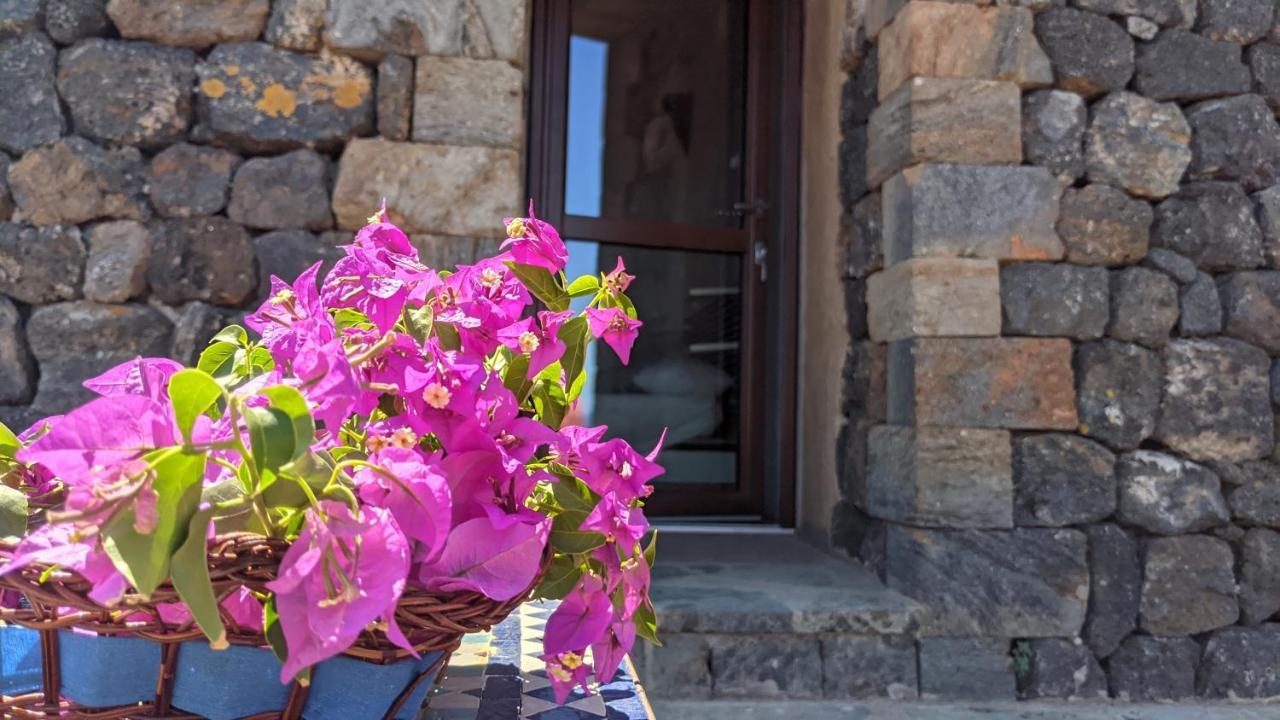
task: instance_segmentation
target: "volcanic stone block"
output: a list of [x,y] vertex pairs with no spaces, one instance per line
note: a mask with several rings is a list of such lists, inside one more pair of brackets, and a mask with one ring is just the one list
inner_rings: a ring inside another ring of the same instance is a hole
[[1016,698],[1016,681],[1010,657],[1008,640],[999,638],[956,638],[929,637],[918,640],[920,694],[925,699],[944,699],[948,701],[1008,701]]
[[1091,580],[1089,591],[1088,611],[1082,637],[1097,657],[1107,657],[1113,653],[1125,637],[1135,629],[1139,610],[1142,571],[1137,542],[1118,525],[1107,523],[1085,527],[1089,546],[1089,569]]
[[1107,679],[1102,667],[1085,645],[1062,639],[1052,638],[1021,641],[1015,647],[1015,653],[1021,652],[1027,660],[1026,665],[1018,668],[1018,684],[1020,696],[1025,699],[1054,698],[1059,699],[1095,699],[1107,697]]
[[150,198],[158,214],[165,217],[185,217],[216,214],[226,206],[230,181],[233,172],[240,162],[240,157],[228,151],[183,143],[179,143],[163,150],[154,157],[149,166],[147,187]]
[[1086,162],[1088,179],[1121,187],[1134,195],[1149,198],[1162,198],[1176,191],[1180,179],[1192,159],[1191,142],[1191,127],[1176,104],[1158,103],[1135,94],[1121,91],[1113,93],[1099,101],[1092,107],[1090,127],[1086,135]]
[[980,8],[975,6],[925,0],[919,0],[908,4],[879,36],[878,51],[880,67],[878,94],[882,100],[902,84],[915,77],[946,77],[1012,81],[1023,87],[1042,87],[1053,83],[1053,74],[1047,57],[1033,34],[1033,14],[1025,8],[1007,7]]
[[183,305],[175,321],[172,346],[171,357],[188,366],[195,366],[201,353],[205,350],[215,334],[234,321],[232,317],[233,311],[218,308],[196,301]]
[[1083,140],[1088,117],[1084,101],[1078,94],[1057,90],[1043,90],[1024,95],[1022,113],[1022,135],[1024,156],[1027,162],[1047,168],[1060,179],[1073,181],[1084,174]]
[[462,236],[485,237],[503,234],[499,218],[519,213],[521,202],[521,156],[515,150],[483,147],[461,147],[400,143],[369,139],[353,139],[347,146],[342,157],[333,195],[333,209],[340,228],[359,229],[385,196],[391,219],[408,232],[431,232]]
[[1201,651],[1199,644],[1191,638],[1161,638],[1139,635],[1129,636],[1109,659],[1110,685],[1113,694],[1118,700],[1140,702],[1166,702],[1182,700],[1195,696],[1196,671]]
[[1012,511],[1013,493],[1009,435],[1008,431],[952,428],[916,428],[878,425],[870,430],[866,512],[875,517],[924,526],[948,527],[1007,528],[1013,525]]
[[818,635],[713,635],[708,638],[710,648],[712,685],[716,698],[757,698],[814,699],[822,696],[823,679],[821,650]]
[[1273,698],[1280,694],[1280,677],[1275,670],[1280,664],[1280,624],[1273,623],[1249,628],[1241,627],[1225,628],[1214,633],[1205,644],[1197,680],[1197,690],[1201,696],[1211,698]]
[[1164,248],[1150,248],[1144,260],[1144,265],[1162,271],[1183,285],[1194,283],[1201,274],[1193,261],[1171,250]]
[[842,90],[840,110],[840,126],[842,134],[847,135],[853,128],[867,123],[871,113],[878,104],[877,86],[879,75],[879,57],[877,48],[873,47],[868,49],[866,56],[859,64],[856,70],[843,85]]
[[515,64],[523,62],[527,2],[523,0],[490,0],[486,2],[449,3],[423,3],[416,0],[330,0],[326,18],[325,45],[363,59],[378,59],[388,53],[416,56],[433,55],[503,60]]
[[1134,44],[1127,32],[1119,25],[1106,17],[1069,8],[1054,8],[1035,17],[1035,32],[1052,63],[1058,88],[1078,93],[1088,98],[1124,88],[1133,74],[1134,66]]
[[1144,18],[1133,16],[1125,17],[1125,28],[1131,35],[1140,39],[1149,41],[1154,39],[1158,34],[1160,29],[1158,25]]
[[1262,42],[1250,46],[1246,52],[1246,57],[1253,76],[1253,85],[1254,91],[1261,95],[1274,110],[1280,108],[1280,45],[1268,42]]
[[304,271],[317,262],[322,262],[321,279],[343,253],[342,249],[334,244],[303,230],[282,230],[263,234],[253,239],[258,269],[258,287],[256,297],[261,300],[270,295],[271,279],[273,275],[290,284]]
[[34,227],[20,223],[0,223],[0,292],[24,303],[39,304],[74,299],[80,296],[80,283],[84,273],[86,251],[78,228],[70,225]]
[[888,358],[889,423],[904,425],[933,425],[1022,429],[1073,429],[1077,423],[1069,340],[1061,339],[1003,338],[931,338],[891,343]]
[[867,315],[871,339],[877,343],[925,336],[994,336],[1000,334],[1000,276],[996,261],[950,258],[914,258],[896,264],[869,277],[867,283]]
[[1243,63],[1240,45],[1228,42],[1219,42],[1201,35],[1178,29],[1171,29],[1161,33],[1153,42],[1142,44],[1138,51],[1134,87],[1141,94],[1156,100],[1192,101],[1249,92],[1251,84],[1250,69]]
[[111,26],[106,13],[104,0],[48,0],[45,9],[45,26],[50,37],[58,43],[69,45],[80,39],[105,35]]
[[329,0],[276,0],[273,4],[264,34],[265,40],[281,48],[305,52],[320,50],[324,25],[324,18]]
[[1216,40],[1223,40],[1243,45],[1251,43],[1265,36],[1273,25],[1275,14],[1275,0],[1201,0],[1196,31]]
[[482,145],[519,148],[524,130],[523,96],[524,72],[506,61],[427,56],[418,59],[413,102],[413,139],[418,142],[466,145]]
[[220,305],[236,305],[249,297],[258,285],[254,267],[254,249],[248,233],[240,226],[222,217],[202,217],[164,221],[154,225],[152,235],[152,255],[148,278],[154,296],[169,304],[179,304],[191,300],[198,300]]
[[1057,231],[1066,249],[1067,259],[1072,263],[1086,265],[1121,265],[1136,262],[1146,256],[1154,213],[1146,202],[1132,198],[1122,191],[1107,185],[1094,183],[1078,189],[1067,187],[1062,196]]
[[633,657],[639,675],[645,678],[645,686],[661,693],[663,697],[674,698],[709,699],[711,695],[710,649],[708,643],[708,635],[693,633],[668,633],[664,634],[662,647],[645,643],[637,645]]
[[1272,271],[1233,272],[1218,283],[1225,312],[1225,334],[1263,348],[1273,354],[1280,354],[1280,272]]
[[1063,256],[1063,247],[1054,228],[1058,215],[1059,186],[1053,176],[1044,168],[955,165],[924,165],[904,170],[887,181],[882,190],[884,259],[887,265],[914,257],[973,257],[1026,260],[1057,260]]
[[1116,484],[1114,472],[1115,456],[1100,444],[1075,435],[1048,433],[1019,437],[1013,444],[1014,519],[1018,526],[1062,526],[1095,522],[1111,515],[1116,509]]
[[304,228],[310,230],[322,230],[332,227],[333,220],[329,207],[330,166],[328,160],[311,149],[299,149],[280,156],[249,159],[238,167],[231,188],[231,198],[226,212],[232,220],[252,228],[269,229]]
[[1076,7],[1103,15],[1136,16],[1150,21],[1160,26],[1174,25],[1182,19],[1182,13],[1177,0],[1073,0],[1072,4]]
[[405,141],[409,139],[414,98],[414,64],[412,59],[397,55],[389,55],[378,65],[376,103],[378,132],[384,138],[395,141]]
[[1269,267],[1280,267],[1280,184],[1254,194],[1252,198],[1257,206],[1257,220],[1263,236],[1263,254]]
[[840,195],[841,207],[846,210],[851,209],[855,202],[873,188],[868,185],[867,176],[867,166],[868,134],[866,125],[854,127],[842,138],[838,147],[838,159],[837,176]]
[[890,524],[885,527],[884,575],[887,585],[922,603],[929,611],[921,620],[920,636],[1048,637],[1077,635],[1083,622],[1089,586],[1085,535],[1077,530],[1025,528],[1010,531],[972,530],[930,530]]
[[839,247],[843,248],[844,268],[844,276],[851,278],[865,278],[883,267],[882,201],[879,194],[872,194],[865,197],[855,205],[852,211],[842,214],[838,238]]
[[1200,272],[1195,281],[1181,290],[1179,301],[1180,310],[1179,331],[1182,336],[1189,337],[1214,335],[1222,331],[1223,324],[1223,312],[1218,287],[1212,277]]
[[1265,528],[1250,528],[1240,544],[1240,602],[1242,623],[1252,625],[1262,623],[1280,611],[1280,533]]
[[1105,340],[1081,345],[1076,353],[1075,364],[1077,373],[1080,432],[1117,449],[1133,449],[1154,432],[1157,412],[1161,398],[1164,366],[1159,355],[1136,345]]
[[1186,118],[1192,129],[1191,151],[1194,155],[1188,171],[1192,177],[1239,181],[1250,191],[1259,190],[1280,182],[1280,126],[1262,96],[1250,94],[1203,102],[1188,108]]
[[1263,263],[1263,236],[1255,218],[1254,207],[1238,184],[1226,182],[1198,182],[1188,184],[1157,207],[1156,220],[1151,239],[1154,246],[1166,248],[1184,255],[1209,272],[1257,267]]
[[871,698],[891,698],[897,700],[911,700],[917,697],[918,679],[916,649],[910,636],[890,636],[829,635],[821,638],[822,657],[823,697],[856,699]]
[[1107,327],[1109,284],[1107,271],[1102,268],[1089,268],[1059,263],[1024,262],[1007,265],[1000,270],[999,289],[1004,319],[1005,335],[1062,336],[1083,340],[1100,338]]
[[1019,164],[1022,160],[1020,91],[1017,84],[999,81],[933,78],[915,78],[895,90],[872,113],[868,126],[867,179],[873,188],[902,168],[922,162],[958,163],[981,165]]
[[[17,309],[8,298],[0,296],[0,404],[21,404],[29,401],[35,388],[34,367],[23,329],[21,318]],[[10,428],[16,432],[22,428]]]
[[1179,318],[1178,291],[1176,284],[1165,274],[1142,267],[1132,267],[1111,272],[1111,318],[1106,334],[1118,340],[1134,342],[1156,348],[1164,346],[1168,341],[1170,332]]
[[305,55],[282,50],[264,43],[252,42],[216,46],[204,61],[195,67],[198,79],[197,112],[201,125],[197,129],[216,143],[251,152],[272,152],[305,146],[325,149],[337,146],[351,136],[367,134],[374,128],[374,92],[372,71],[352,59],[333,54]]
[[1150,634],[1164,636],[1180,636],[1200,633],[1235,623],[1239,615],[1233,566],[1234,558],[1229,544],[1217,538],[1198,535],[1156,538],[1146,541],[1143,580],[1139,620],[1141,629]]
[[1280,528],[1280,467],[1271,462],[1251,462],[1241,464],[1238,469],[1242,482],[1228,491],[1227,498],[1235,520],[1243,524],[1267,526],[1273,528]]
[[1194,460],[1236,462],[1264,457],[1270,453],[1274,443],[1274,419],[1269,398],[1269,359],[1264,351],[1236,340],[1223,338],[1210,340],[1174,340],[1164,351],[1165,389],[1154,437],[1171,449]]
[[216,44],[255,40],[262,32],[270,7],[269,0],[200,0],[196,2],[171,0],[108,0],[106,11],[124,38],[148,40],[170,46],[202,49]]
[[129,220],[99,223],[88,231],[89,252],[85,272],[84,293],[86,298],[93,301],[107,303],[119,303],[141,295],[146,291],[146,277],[150,253],[148,229],[141,223]]
[[26,33],[39,32],[43,20],[44,0],[9,0],[0,6],[0,40]]
[[1208,468],[1167,454],[1142,450],[1122,456],[1116,469],[1119,500],[1117,516],[1120,521],[1157,534],[1170,535],[1202,531],[1229,522],[1230,512],[1222,495],[1219,477]]
[[14,204],[10,192],[7,177],[10,161],[7,155],[0,153],[0,221],[9,221],[14,208]]
[[75,132],[102,141],[145,147],[157,147],[183,139],[190,122],[195,55],[190,51],[139,43],[92,38],[64,51],[59,56],[58,89],[70,112]]
[[100,218],[116,218],[146,220],[150,215],[150,209],[143,195],[144,173],[140,152],[133,148],[123,148],[107,151],[82,138],[71,137],[28,152],[9,168],[9,182],[16,202],[24,218],[37,225],[74,224]]
[[0,39],[0,150],[17,154],[37,146],[52,142],[62,135],[66,128],[55,86],[55,66],[57,51],[48,38],[39,33],[25,33],[10,39]]

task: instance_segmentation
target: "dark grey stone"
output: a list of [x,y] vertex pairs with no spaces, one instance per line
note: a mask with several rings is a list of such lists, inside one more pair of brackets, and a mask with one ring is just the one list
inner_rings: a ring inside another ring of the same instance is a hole
[[1088,538],[1088,558],[1091,581],[1089,591],[1088,611],[1082,635],[1083,639],[1098,657],[1103,658],[1114,652],[1124,638],[1136,628],[1139,609],[1142,571],[1137,542],[1117,524],[1105,523],[1084,528]]
[[845,297],[846,321],[850,338],[857,340],[867,339],[869,333],[866,299],[867,291],[867,283],[864,279],[850,278],[844,281]]
[[1144,260],[1144,265],[1163,271],[1178,282],[1185,285],[1196,281],[1200,274],[1193,261],[1173,251],[1163,248],[1150,248]]
[[[200,86],[196,107],[202,135],[221,145],[253,152],[271,152],[306,146],[326,149],[338,146],[349,137],[370,134],[374,125],[374,95],[372,73],[356,61],[340,55],[311,56],[288,52],[260,42],[223,44],[214,48],[204,62],[197,64],[196,71]],[[330,92],[308,90],[312,78],[323,78],[321,86]]]
[[1161,636],[1183,636],[1204,632],[1235,623],[1239,616],[1234,573],[1234,557],[1229,544],[1221,539],[1200,535],[1152,538],[1146,542],[1139,622],[1141,629],[1150,634]]
[[80,285],[84,272],[86,253],[79,229],[75,226],[61,225],[35,227],[20,223],[0,223],[0,292],[25,303],[38,304],[74,299],[80,296]]
[[97,140],[148,148],[161,146],[183,139],[190,123],[195,56],[191,50],[168,48],[148,43],[91,38],[63,51],[59,56],[58,91],[68,107],[75,132]]
[[1230,512],[1222,493],[1218,476],[1209,468],[1163,453],[1142,450],[1121,456],[1116,466],[1116,479],[1119,496],[1117,518],[1125,524],[1136,526],[1155,534],[1170,535],[1202,531],[1229,522]]
[[240,226],[221,216],[170,220],[157,223],[152,228],[152,256],[148,276],[153,295],[169,304],[180,304],[190,300],[198,300],[218,305],[236,305],[248,298],[258,285],[254,262],[254,249],[248,233]]
[[263,229],[303,228],[310,230],[324,230],[333,226],[333,218],[329,204],[331,180],[329,162],[313,150],[300,149],[279,156],[249,159],[239,166],[231,186],[231,196],[226,213],[233,220],[252,228]]
[[7,177],[8,170],[10,163],[8,156],[0,151],[0,222],[9,220],[14,209],[14,203],[9,188]]
[[712,636],[708,638],[711,656],[712,687],[716,698],[744,698],[813,699],[822,697],[824,680],[820,644],[818,636],[778,635],[748,635]]
[[1086,165],[1088,180],[1118,186],[1139,197],[1158,199],[1177,191],[1181,179],[1192,158],[1190,128],[1180,108],[1172,103],[1159,103],[1136,94],[1122,91],[1113,93],[1092,105],[1090,127],[1086,134]]
[[1280,405],[1280,359],[1272,363],[1270,374],[1271,386],[1271,397],[1273,405]]
[[409,139],[414,93],[414,63],[412,59],[399,55],[387,55],[378,66],[376,104],[378,133],[385,138],[395,141],[405,141]]
[[1270,454],[1274,443],[1274,420],[1269,397],[1269,379],[1270,359],[1264,351],[1235,339],[1173,340],[1164,352],[1165,388],[1154,437],[1176,452],[1194,460],[1236,462],[1264,457]]
[[[916,649],[911,638],[906,636],[877,636],[832,635],[821,638],[823,698],[831,699],[891,698],[897,700],[916,699],[918,686]],[[713,667],[719,656],[713,655]]]
[[1100,664],[1085,645],[1067,640],[1051,638],[1019,641],[1014,648],[1015,657],[1021,655],[1026,661],[1018,666],[1018,686],[1020,696],[1025,699],[1055,698],[1060,699],[1097,699],[1107,697],[1107,678]]
[[1223,328],[1223,312],[1217,284],[1210,275],[1201,272],[1195,281],[1182,289],[1179,300],[1180,309],[1179,332],[1184,337],[1206,336],[1218,334]]
[[1222,629],[1211,635],[1205,645],[1197,678],[1197,689],[1200,695],[1209,698],[1272,698],[1280,695],[1280,624],[1267,624],[1256,627],[1236,627]]
[[1054,8],[1036,15],[1035,32],[1054,69],[1057,87],[1078,93],[1088,98],[1125,87],[1134,71],[1134,44],[1127,32],[1120,26],[1106,17],[1069,8]]
[[1252,528],[1246,532],[1239,548],[1240,558],[1240,596],[1241,620],[1244,624],[1253,625],[1265,622],[1280,610],[1280,533],[1265,528]]
[[81,39],[105,35],[112,26],[106,14],[106,0],[46,0],[46,30],[52,39],[64,45],[69,45]]
[[1280,354],[1280,271],[1249,271],[1233,273],[1220,279],[1219,287],[1225,314],[1225,334],[1258,346],[1274,354]]
[[1235,466],[1239,473],[1239,482],[1228,491],[1227,498],[1235,520],[1244,524],[1280,528],[1280,467],[1270,462],[1251,462]]
[[1185,186],[1175,195],[1165,200],[1157,207],[1151,241],[1153,246],[1167,248],[1188,257],[1202,269],[1210,272],[1257,267],[1263,263],[1262,234],[1257,223],[1253,205],[1238,184],[1225,182],[1197,182]]
[[1213,39],[1228,41],[1242,45],[1251,43],[1265,36],[1271,28],[1275,17],[1275,0],[1201,0],[1196,28],[1197,31]]
[[1068,262],[1086,265],[1125,265],[1141,260],[1148,251],[1149,236],[1154,215],[1150,206],[1144,201],[1132,198],[1122,191],[1107,185],[1094,183],[1078,189],[1068,188],[1063,193],[1057,225],[1057,231],[1066,249]]
[[1106,331],[1109,336],[1119,340],[1133,342],[1156,348],[1163,347],[1168,341],[1170,332],[1177,322],[1179,314],[1177,285],[1163,273],[1141,267],[1131,267],[1111,272],[1110,285],[1111,290],[1110,321]]
[[854,206],[853,210],[842,214],[839,233],[839,244],[843,249],[844,265],[844,276],[852,278],[863,278],[883,268],[882,230],[882,212],[881,197],[877,192],[865,197]]
[[1249,94],[1203,102],[1189,108],[1185,115],[1192,129],[1191,147],[1193,158],[1188,170],[1191,177],[1239,181],[1250,191],[1260,190],[1280,181],[1280,128],[1270,108],[1260,95]]
[[1064,526],[1100,521],[1113,513],[1116,507],[1115,456],[1099,443],[1074,435],[1052,433],[1020,437],[1013,442],[1014,520],[1018,526]]
[[1081,96],[1074,93],[1056,90],[1041,90],[1024,95],[1022,115],[1024,159],[1029,163],[1045,167],[1059,177],[1073,181],[1084,174],[1083,139],[1087,125],[1088,115],[1084,101]]
[[848,210],[871,189],[867,181],[867,148],[868,138],[866,126],[859,126],[842,138],[838,151],[838,170],[842,207]]
[[[17,309],[9,299],[0,294],[0,405],[21,404],[31,401],[35,386],[34,364],[30,354],[20,316]],[[20,432],[25,427],[10,428]]]
[[1133,634],[1108,659],[1111,692],[1118,700],[1140,702],[1166,702],[1186,699],[1195,696],[1196,671],[1201,650],[1197,642],[1189,638],[1160,638]]
[[928,530],[889,524],[884,530],[883,573],[888,586],[920,602],[928,609],[921,621],[921,636],[1047,637],[1076,635],[1083,624],[1088,583],[1085,534],[1070,529],[1021,528],[1009,531],[967,530]]
[[255,238],[253,242],[258,262],[258,282],[257,299],[264,300],[270,293],[270,279],[273,274],[290,284],[304,271],[317,262],[324,262],[319,276],[322,280],[336,260],[344,255],[340,247],[329,243],[309,232],[301,230],[282,230],[264,234]]
[[1257,220],[1263,236],[1263,253],[1267,266],[1273,268],[1280,268],[1280,184],[1255,193],[1252,197],[1257,207]]
[[693,633],[668,633],[662,636],[663,646],[655,646],[648,643],[639,643],[632,655],[639,676],[644,678],[644,686],[665,698],[709,699],[711,695],[711,661],[708,635]]
[[0,6],[0,40],[28,33],[39,32],[44,14],[44,0],[5,0]]
[[1161,28],[1155,23],[1142,17],[1132,16],[1125,17],[1125,26],[1127,31],[1136,38],[1149,41],[1154,39],[1158,34]]
[[315,51],[320,49],[328,0],[275,0],[272,4],[272,9],[264,34],[264,39],[279,47],[300,51]]
[[1011,662],[1008,639],[999,638],[921,638],[918,643],[920,694],[924,699],[941,699],[951,701],[1006,701],[1016,699],[1016,679]]
[[0,42],[0,149],[17,155],[33,147],[54,141],[64,133],[66,128],[55,86],[56,49],[47,37],[39,33],[26,33]]
[[1170,29],[1162,32],[1153,42],[1141,44],[1138,50],[1133,86],[1139,93],[1156,100],[1194,101],[1249,92],[1251,85],[1250,70],[1243,62],[1240,46],[1230,42],[1218,42],[1203,36],[1179,29]]
[[1059,263],[1020,262],[1004,266],[999,273],[1005,335],[1063,336],[1081,340],[1097,339],[1105,332],[1108,320],[1108,272],[1102,268],[1088,268]]
[[856,127],[867,123],[872,112],[878,104],[878,81],[879,75],[878,48],[872,46],[856,70],[845,83],[842,89],[840,116],[842,134],[847,135]]
[[224,309],[214,307],[202,302],[190,302],[182,307],[175,322],[172,349],[170,356],[188,366],[194,366],[214,335],[233,322],[232,314]]
[[226,206],[229,186],[233,171],[241,162],[236,154],[219,149],[180,143],[159,152],[150,163],[148,174],[148,192],[158,214],[167,217],[186,217],[215,214]]
[[1267,42],[1261,42],[1250,46],[1246,52],[1246,57],[1252,72],[1254,92],[1262,96],[1274,110],[1280,109],[1280,45]]
[[136,148],[126,147],[106,150],[81,137],[68,137],[52,144],[31,150],[11,165],[8,175],[12,193],[24,219],[37,225],[74,224],[100,218],[147,220],[152,210],[143,195],[145,183],[142,156]]
[[100,223],[89,229],[87,238],[89,251],[85,271],[84,294],[87,299],[97,302],[118,303],[140,296],[146,291],[146,277],[150,254],[150,234],[146,226],[136,221],[123,220]]
[[1158,354],[1136,345],[1106,340],[1081,345],[1076,349],[1075,361],[1078,415],[1082,433],[1119,450],[1134,449],[1154,431],[1162,392],[1163,364]]
[[1166,27],[1178,23],[1182,18],[1182,11],[1176,0],[1073,0],[1072,4],[1076,7],[1104,15],[1135,16],[1148,20],[1160,26]]

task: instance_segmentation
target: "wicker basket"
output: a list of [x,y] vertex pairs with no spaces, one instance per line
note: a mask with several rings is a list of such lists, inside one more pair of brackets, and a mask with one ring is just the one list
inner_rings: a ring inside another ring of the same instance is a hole
[[[162,622],[156,606],[181,601],[171,585],[160,586],[148,600],[127,593],[117,607],[107,609],[87,597],[92,585],[77,575],[35,564],[0,578],[1,585],[24,594],[29,607],[0,610],[2,620],[39,631],[42,657],[42,691],[4,700],[3,720],[42,720],[55,717],[89,720],[160,718],[197,720],[200,716],[185,713],[173,706],[173,681],[182,642],[205,642],[203,634],[191,619],[180,625]],[[160,660],[153,701],[113,707],[83,707],[62,697],[61,659],[59,655],[59,632],[74,629],[101,635],[140,638],[160,645]],[[419,670],[383,715],[384,720],[395,718],[406,701],[419,692],[422,684],[444,673],[450,656],[467,633],[487,630],[499,623],[527,599],[545,571],[550,558],[544,555],[541,569],[528,589],[516,597],[499,603],[477,592],[440,593],[407,586],[397,606],[396,621],[413,648],[424,656],[438,652],[438,660]],[[250,534],[235,534],[217,538],[209,547],[209,571],[215,594],[221,598],[243,586],[257,592],[274,579],[288,543]],[[412,656],[392,643],[381,630],[366,630],[343,655],[377,665],[392,665]],[[282,708],[245,717],[251,720],[300,720],[310,689],[294,682]],[[239,626],[224,613],[228,641],[233,645],[260,648],[268,644],[260,631]]]

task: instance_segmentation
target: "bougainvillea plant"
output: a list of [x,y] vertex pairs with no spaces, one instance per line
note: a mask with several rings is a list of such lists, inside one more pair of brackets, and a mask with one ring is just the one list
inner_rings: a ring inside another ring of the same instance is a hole
[[[499,602],[523,594],[551,558],[534,597],[562,600],[545,627],[544,648],[549,677],[561,702],[590,676],[608,683],[638,636],[656,642],[656,620],[647,594],[654,547],[642,506],[662,468],[621,439],[605,439],[606,428],[564,424],[584,385],[585,348],[601,338],[626,362],[641,323],[625,292],[633,279],[621,264],[600,276],[564,277],[567,249],[552,226],[532,216],[506,220],[506,238],[498,255],[448,272],[424,266],[406,235],[389,220],[384,206],[320,283],[318,263],[289,284],[273,276],[271,296],[244,321],[260,338],[235,325],[217,334],[191,370],[165,359],[136,359],[85,382],[99,397],[65,415],[44,419],[19,436],[0,430],[0,535],[22,537],[0,556],[0,575],[37,562],[77,573],[93,585],[93,601],[113,608],[127,592],[145,596],[170,581],[184,602],[159,609],[176,619],[193,618],[215,648],[227,646],[224,618],[266,634],[283,663],[281,681],[306,680],[311,666],[346,649],[370,626],[411,651],[393,613],[407,585],[435,591],[476,591]],[[207,574],[207,542],[216,535],[246,531],[291,542],[267,594],[243,589],[215,596]],[[26,501],[60,494],[63,501],[29,532],[11,518],[25,516]],[[582,313],[569,310],[572,298],[590,298]]]

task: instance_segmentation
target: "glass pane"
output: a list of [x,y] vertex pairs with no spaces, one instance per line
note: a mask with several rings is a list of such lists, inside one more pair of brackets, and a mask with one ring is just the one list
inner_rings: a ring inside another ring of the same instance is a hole
[[654,249],[570,240],[569,277],[611,270],[620,255],[637,279],[628,291],[645,321],[627,367],[622,365],[608,347],[594,342],[587,359],[589,384],[584,390],[575,421],[585,425],[607,424],[611,435],[623,437],[644,453],[655,444],[664,426],[669,426],[662,462],[667,471],[657,482],[736,484],[740,402],[741,256],[733,254]]
[[572,4],[567,117],[565,212],[576,215],[737,227],[739,219],[726,211],[741,199],[743,155],[745,78],[745,4],[744,0],[650,0],[623,2],[616,0],[578,0]]

